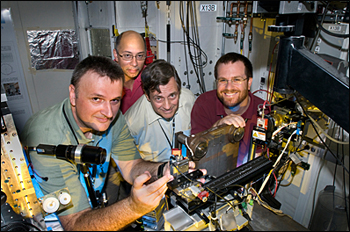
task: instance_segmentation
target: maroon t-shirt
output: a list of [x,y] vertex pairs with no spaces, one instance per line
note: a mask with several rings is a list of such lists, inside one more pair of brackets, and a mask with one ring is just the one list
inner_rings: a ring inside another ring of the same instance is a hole
[[[227,115],[224,109],[223,105],[217,96],[217,90],[216,89],[209,91],[202,94],[197,98],[192,109],[191,116],[191,134],[196,134],[203,131],[210,129],[214,123]],[[241,165],[248,155],[250,147],[250,143],[253,127],[257,125],[258,111],[258,104],[260,109],[265,101],[261,99],[248,92],[251,99],[250,104],[246,112],[241,115],[244,119],[247,119],[246,124],[244,136],[240,142],[239,147],[239,151],[237,159],[237,167]],[[265,114],[269,113],[269,109],[265,109]],[[261,147],[259,151],[257,148],[257,152],[261,151]]]
[[140,73],[135,80],[133,84],[133,90],[131,91],[130,89],[123,87],[123,94],[124,94],[121,101],[121,105],[120,108],[123,114],[141,97],[144,93],[141,83],[141,71]]

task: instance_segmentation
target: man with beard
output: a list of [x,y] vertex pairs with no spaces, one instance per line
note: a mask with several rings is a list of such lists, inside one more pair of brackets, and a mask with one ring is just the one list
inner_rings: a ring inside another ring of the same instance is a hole
[[141,73],[145,66],[146,53],[146,49],[145,42],[143,38],[140,34],[135,31],[129,30],[130,31],[125,31],[118,36],[116,40],[115,48],[113,51],[115,61],[119,64],[123,71],[125,80],[123,90],[123,96],[120,108],[123,114],[144,94],[141,84]]
[[[252,64],[247,58],[240,54],[231,52],[224,55],[217,61],[214,70],[214,74],[216,81],[216,90],[209,91],[200,95],[197,99],[193,107],[191,114],[191,134],[195,134],[223,124],[232,125],[236,127],[245,127],[245,131],[244,136],[240,142],[237,160],[237,167],[246,162],[248,156],[250,145],[251,135],[253,128],[257,123],[258,114],[257,109],[262,106],[265,101],[253,95],[250,91],[252,80]],[[266,109],[264,113],[269,113]],[[210,170],[207,171],[210,175]]]

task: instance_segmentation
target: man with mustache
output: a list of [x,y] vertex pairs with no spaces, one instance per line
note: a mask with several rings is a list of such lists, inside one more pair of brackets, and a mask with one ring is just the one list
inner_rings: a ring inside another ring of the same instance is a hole
[[[114,160],[121,171],[123,178],[132,185],[131,195],[117,202],[108,200],[108,206],[91,208],[93,201],[89,202],[90,193],[84,186],[85,182],[81,171],[82,165],[72,160],[57,159],[53,156],[37,154],[36,149],[31,149],[29,155],[35,171],[35,177],[44,196],[67,187],[71,195],[73,206],[57,213],[64,230],[83,230],[94,231],[121,230],[140,217],[156,208],[167,190],[167,182],[174,178],[170,175],[169,165],[156,162],[149,162],[142,159],[134,143],[123,114],[119,111],[124,81],[124,73],[117,63],[106,57],[94,56],[89,56],[79,63],[74,70],[69,87],[69,97],[57,104],[34,114],[27,122],[21,135],[21,141],[24,146],[36,147],[40,144],[53,145],[74,145],[83,144],[102,147],[106,150],[107,156],[104,164],[93,164],[89,168],[92,186],[96,192],[102,192],[110,178],[106,177],[110,169],[109,163]],[[112,191],[110,196],[118,193]],[[192,162],[190,167],[194,167]]]
[[145,42],[143,38],[140,34],[135,31],[129,30],[130,31],[125,31],[118,36],[116,40],[115,47],[113,50],[115,61],[119,64],[123,71],[125,80],[123,90],[123,96],[120,108],[123,114],[129,109],[131,105],[139,99],[144,93],[141,86],[141,73],[145,66],[146,53],[146,49]]
[[[237,163],[237,167],[246,162],[250,146],[250,141],[253,128],[257,124],[258,112],[258,107],[261,109],[264,102],[263,100],[253,95],[250,91],[253,71],[251,62],[247,58],[240,54],[232,52],[224,55],[217,60],[214,70],[214,74],[216,81],[216,90],[209,91],[200,95],[197,99],[193,107],[191,114],[191,123],[192,127],[191,134],[195,134],[223,124],[232,125],[236,127],[245,127],[245,131],[244,136],[240,142]],[[270,113],[266,109],[265,114]],[[210,170],[207,171],[210,175]]]
[[169,161],[172,149],[175,148],[175,133],[181,131],[189,136],[191,127],[190,118],[192,107],[195,101],[195,96],[191,91],[185,88],[181,88],[181,81],[174,66],[164,60],[156,60],[145,68],[141,75],[142,84],[145,94],[134,103],[125,114],[125,118],[131,134],[134,138],[134,141],[143,159],[151,161],[164,162]]

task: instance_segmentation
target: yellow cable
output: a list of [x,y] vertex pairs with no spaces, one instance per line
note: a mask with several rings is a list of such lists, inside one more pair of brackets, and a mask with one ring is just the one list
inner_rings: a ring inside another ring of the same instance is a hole
[[291,218],[292,220],[292,217],[290,215],[284,214],[282,210],[279,210],[274,208],[270,206],[265,202],[261,199],[259,195],[253,187],[250,187],[249,190],[253,190],[255,192],[256,196],[257,197],[253,198],[258,204],[266,208],[279,216],[287,216]]
[[329,139],[334,142],[340,144],[348,145],[349,143],[349,141],[340,141],[333,138],[324,131],[321,127],[311,116],[307,115],[317,128]]

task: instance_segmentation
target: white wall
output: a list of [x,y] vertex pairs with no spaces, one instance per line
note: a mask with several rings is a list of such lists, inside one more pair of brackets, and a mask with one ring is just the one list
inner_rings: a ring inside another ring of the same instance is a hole
[[[30,54],[26,34],[26,30],[46,30],[75,29],[75,25],[73,13],[73,2],[69,1],[1,1],[1,7],[11,7],[12,15],[15,27],[20,55],[29,95],[32,109],[34,113],[64,99],[68,94],[68,87],[72,70],[36,70],[30,67]],[[214,86],[214,65],[221,54],[232,51],[240,53],[239,40],[236,45],[231,38],[225,39],[225,47],[223,48],[222,36],[224,23],[216,20],[216,17],[224,17],[222,1],[196,1],[198,28],[201,47],[208,57],[207,63],[203,68],[206,91],[213,90]],[[252,86],[252,92],[260,87],[260,77],[267,77],[271,38],[271,32],[267,32],[265,24],[258,19],[254,19],[252,53],[248,54],[248,38],[250,18],[247,25],[243,53],[252,60],[254,71],[254,80]],[[126,30],[132,29],[141,33],[144,32],[145,21],[142,15],[140,1],[116,1],[116,27],[120,33]],[[171,43],[171,63],[176,67],[184,86],[190,86],[191,91],[197,95],[201,93],[191,60],[187,57],[187,68],[183,45],[179,43]],[[160,1],[160,6],[158,10],[155,1],[149,1],[147,20],[151,33],[155,34],[158,40],[166,41],[167,8],[166,1]],[[90,16],[90,23],[94,27],[103,27],[108,28],[112,27],[111,19],[114,15],[113,7],[111,2],[104,4],[94,1],[88,4]],[[181,27],[179,14],[180,2],[176,1],[171,1],[170,9],[171,41],[183,41],[183,32]],[[81,59],[86,58],[88,47],[85,29],[87,25],[86,18],[88,14],[80,10],[79,14],[86,19],[77,18],[80,35],[80,43],[82,47]],[[166,43],[158,41],[158,58],[167,60]],[[217,4],[217,12],[199,12],[200,4]],[[235,26],[225,28],[227,33],[233,33]],[[262,92],[255,95],[265,99],[266,94]],[[84,6],[86,2],[79,2],[79,5]],[[102,13],[98,14],[99,10],[95,9],[100,9]],[[103,22],[98,22],[100,17]],[[187,80],[186,70],[189,75]]]
[[[223,1],[196,1],[196,13],[198,24],[198,29],[201,47],[208,57],[207,63],[203,68],[206,91],[214,89],[214,67],[216,62],[222,54],[229,52],[236,52],[240,53],[240,43],[234,44],[233,39],[229,38],[225,39],[225,45],[223,48],[222,36],[224,23],[217,20],[217,17],[225,17],[224,10]],[[251,21],[249,17],[245,33],[243,55],[248,56],[251,60],[253,64],[253,74],[254,78],[252,88],[252,92],[260,87],[260,77],[267,77],[268,71],[269,50],[272,33],[267,31],[264,22],[254,18],[252,54],[248,53],[248,35]],[[131,29],[141,33],[145,31],[145,21],[142,17],[141,6],[139,1],[116,1],[116,23],[119,33]],[[187,55],[187,68],[183,45],[179,43],[171,43],[171,58],[170,62],[175,66],[185,86],[190,85],[190,90],[197,95],[201,94],[192,63]],[[167,22],[167,10],[166,1],[160,1],[158,10],[155,1],[149,1],[148,6],[148,11],[147,22],[150,28],[150,32],[155,34],[157,39],[163,41],[167,40],[166,28]],[[170,9],[171,41],[183,41],[183,32],[180,19],[180,1],[171,1]],[[158,48],[159,54],[158,58],[167,60],[167,47],[165,42],[158,42]],[[200,12],[200,4],[217,4],[217,12]],[[234,33],[234,25],[230,28],[227,27],[226,33]],[[267,94],[257,93],[257,96],[265,99]],[[184,2],[185,13],[188,6]],[[189,75],[189,82],[187,79],[186,70]],[[274,32],[274,36],[279,35]],[[185,15],[183,20],[187,19]],[[268,22],[272,23],[273,19]],[[266,85],[262,87],[266,89]],[[187,54],[188,50],[186,46]]]
[[27,30],[50,30],[71,29],[75,29],[71,1],[1,1],[1,7],[6,8],[10,7],[17,38],[19,52],[28,92],[33,113],[59,102],[68,96],[68,88],[71,76],[73,70],[51,69],[53,70],[36,70],[31,67],[31,61],[27,37]]

